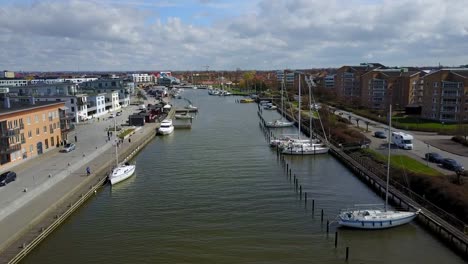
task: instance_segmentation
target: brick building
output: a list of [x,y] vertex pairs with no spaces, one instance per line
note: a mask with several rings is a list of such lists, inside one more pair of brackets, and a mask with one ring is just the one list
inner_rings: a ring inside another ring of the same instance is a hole
[[17,162],[43,153],[51,149],[58,147],[62,141],[61,127],[59,114],[59,110],[66,105],[62,102],[32,102],[28,104],[17,104],[11,103],[7,97],[3,97],[3,105],[0,109],[0,169],[3,166],[12,162]]
[[422,78],[424,89],[422,104],[422,117],[428,119],[436,120],[442,122],[452,122],[467,121],[468,99],[468,69],[457,68],[455,69],[442,69],[429,73]]

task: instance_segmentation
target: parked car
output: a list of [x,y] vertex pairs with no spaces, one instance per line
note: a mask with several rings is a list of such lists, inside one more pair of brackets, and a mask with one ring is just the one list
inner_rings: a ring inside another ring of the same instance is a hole
[[386,136],[385,132],[381,131],[376,131],[374,134],[374,135],[376,138],[380,138],[384,139],[388,137]]
[[67,143],[62,150],[62,152],[63,152],[67,153],[72,151],[75,150],[76,147],[75,144],[71,143]]
[[464,168],[460,163],[453,159],[449,158],[444,158],[441,163],[443,167],[449,170],[456,171],[464,171]]
[[0,186],[4,186],[8,183],[16,180],[16,173],[11,171],[7,171],[7,172],[1,174],[0,177]]
[[118,112],[117,111],[116,116],[121,116],[122,114],[122,112]]
[[438,164],[442,163],[442,162],[444,158],[438,153],[433,152],[431,153],[426,153],[425,156],[426,160],[430,162],[438,163]]

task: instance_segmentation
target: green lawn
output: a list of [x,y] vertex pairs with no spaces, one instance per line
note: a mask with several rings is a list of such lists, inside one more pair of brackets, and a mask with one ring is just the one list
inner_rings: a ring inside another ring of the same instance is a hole
[[126,130],[119,134],[118,136],[121,140],[122,139],[127,135],[133,132],[135,130],[133,129],[126,129]]
[[[391,155],[391,165],[392,167],[404,170],[428,175],[433,176],[440,176],[443,174],[438,171],[430,167],[426,166],[426,162],[421,162],[405,155]],[[387,156],[381,154],[377,152],[372,150],[366,149],[365,151],[369,153],[377,159],[385,163],[387,162]]]

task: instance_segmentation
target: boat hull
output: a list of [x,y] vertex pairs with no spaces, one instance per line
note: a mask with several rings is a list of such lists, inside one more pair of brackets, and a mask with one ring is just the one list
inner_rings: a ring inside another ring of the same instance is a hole
[[173,133],[174,129],[174,127],[172,126],[169,127],[161,128],[158,129],[158,134],[161,135],[168,135]]
[[114,170],[109,178],[111,185],[114,185],[127,179],[134,175],[136,166],[134,165],[124,165],[126,166],[121,166],[115,169]]
[[329,149],[330,148],[324,147],[320,147],[312,148],[314,147],[301,148],[295,147],[293,148],[287,148],[283,149],[282,153],[286,155],[309,155],[324,154],[328,153]]
[[266,125],[266,127],[273,128],[281,128],[294,126],[294,122],[267,122]]
[[345,214],[340,214],[338,218],[338,222],[340,226],[351,228],[362,229],[369,229],[373,230],[378,229],[386,229],[395,227],[403,225],[408,223],[418,216],[419,211],[417,212],[395,212],[398,216],[385,219],[378,219],[380,218],[372,219],[346,219]]

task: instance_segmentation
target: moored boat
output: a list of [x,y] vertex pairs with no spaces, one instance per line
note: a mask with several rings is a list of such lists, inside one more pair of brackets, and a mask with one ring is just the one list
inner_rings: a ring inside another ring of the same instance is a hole
[[158,129],[158,134],[162,135],[166,135],[170,134],[174,131],[174,127],[172,123],[172,120],[168,119],[166,119],[162,121],[160,127]]

